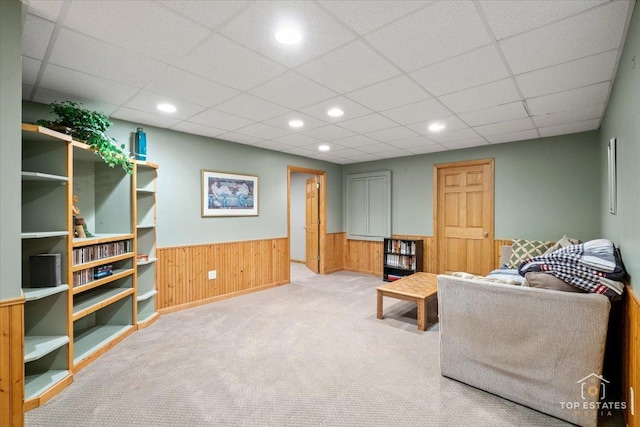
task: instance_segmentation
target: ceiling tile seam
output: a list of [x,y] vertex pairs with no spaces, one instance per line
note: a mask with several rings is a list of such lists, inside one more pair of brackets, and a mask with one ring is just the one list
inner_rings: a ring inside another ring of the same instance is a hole
[[539,137],[541,136],[537,129],[536,125],[533,121],[527,105],[525,103],[526,99],[516,79],[512,69],[498,41],[479,0],[473,0],[473,3],[480,18],[489,36],[493,42],[500,58],[504,65],[513,84],[516,89],[524,108],[527,113],[530,122],[536,130]]
[[254,2],[247,2],[247,4],[236,11],[229,17],[217,26],[218,27],[212,28],[207,26],[195,20],[189,16],[183,13],[176,9],[170,7],[161,2],[157,2],[157,4],[171,12],[194,23],[195,24],[202,27],[211,32],[218,32],[227,25],[239,15],[254,4]]
[[[525,76],[529,74],[536,73],[544,70],[561,66],[584,60],[593,57],[607,53],[615,51],[620,55],[620,48],[614,48],[594,53],[581,57],[558,63],[551,65],[546,66],[539,68],[529,70],[519,73],[513,75],[516,77],[520,77]],[[622,39],[622,43],[625,41]]]
[[561,126],[569,126],[576,125],[584,123],[595,120],[597,119],[595,118],[591,119],[587,119],[568,123],[552,125],[550,126],[545,126],[538,128],[541,130],[548,129]]
[[598,125],[598,129],[602,124],[604,117],[615,81],[620,63],[623,51],[624,45],[626,41],[628,35],[628,31],[631,21],[634,9],[636,2],[629,2],[627,9],[627,14],[625,20],[625,27],[624,27],[619,45],[617,49],[617,54],[613,70],[612,71],[612,77],[610,83],[609,89],[604,101],[605,105],[605,109],[602,113]]
[[[605,2],[588,8],[571,14],[557,19],[546,23],[537,27],[533,28],[514,34],[512,34],[501,39],[498,39],[498,41],[503,41],[508,40],[512,38],[518,37],[541,29],[546,27],[551,26],[584,14],[590,13],[596,9],[601,8],[607,7],[614,1],[620,1],[618,0],[607,0]],[[473,0],[474,3],[479,0]],[[558,1],[564,1],[562,0],[555,0]],[[626,1],[628,0],[621,0]]]
[[343,21],[329,9],[325,7],[322,3],[318,1],[314,1],[315,4],[327,14],[342,25],[346,29],[353,33],[357,38],[363,38],[373,33],[391,25],[405,18],[418,12],[433,6],[437,2],[433,1],[410,11],[382,25],[362,34],[360,34],[356,31],[349,25]]
[[65,18],[70,7],[70,2],[64,2],[60,11],[48,44],[37,75],[29,98],[30,102],[35,100],[35,96],[40,87],[40,84],[47,66],[57,39],[62,27],[62,22]]

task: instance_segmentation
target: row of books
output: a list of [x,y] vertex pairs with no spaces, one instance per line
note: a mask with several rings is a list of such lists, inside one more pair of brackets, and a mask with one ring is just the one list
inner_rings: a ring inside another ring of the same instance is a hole
[[73,285],[74,287],[83,285],[92,281],[97,280],[101,278],[109,276],[113,274],[113,266],[110,264],[97,267],[81,270],[73,274]]
[[416,269],[416,262],[415,257],[402,255],[388,254],[385,257],[385,264],[388,266],[401,268],[406,269]]
[[411,254],[411,255],[415,254],[416,248],[415,242],[398,240],[388,240],[387,245],[386,252],[389,252],[403,254]]
[[96,260],[110,257],[124,254],[132,251],[132,244],[131,240],[125,240],[121,241],[101,244],[73,249],[73,264],[76,265]]

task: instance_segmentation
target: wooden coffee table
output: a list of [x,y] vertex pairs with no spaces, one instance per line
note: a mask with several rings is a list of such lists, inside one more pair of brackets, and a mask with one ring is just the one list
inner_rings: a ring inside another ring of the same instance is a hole
[[418,272],[408,276],[404,277],[393,282],[377,287],[377,319],[383,319],[383,297],[389,297],[403,300],[417,303],[417,317],[418,329],[422,331],[426,331],[426,302],[428,298],[437,295],[437,274]]

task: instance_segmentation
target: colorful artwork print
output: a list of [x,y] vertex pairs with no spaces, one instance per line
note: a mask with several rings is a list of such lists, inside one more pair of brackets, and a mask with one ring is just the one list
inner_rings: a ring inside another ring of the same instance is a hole
[[202,216],[243,216],[258,215],[257,199],[258,183],[256,176],[240,175],[208,171],[202,170]]

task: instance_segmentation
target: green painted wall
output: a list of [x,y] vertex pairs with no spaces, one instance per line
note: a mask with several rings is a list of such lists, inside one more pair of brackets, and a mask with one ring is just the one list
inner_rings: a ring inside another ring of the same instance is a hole
[[[627,270],[632,278],[640,276],[640,66],[640,8],[636,5],[628,32],[624,49],[620,60],[614,85],[600,132],[600,162],[601,166],[600,195],[603,202],[600,210],[603,235],[619,246]],[[615,215],[609,213],[608,206],[607,167],[607,144],[611,137],[617,138],[617,211]],[[637,280],[634,289],[638,289]]]
[[433,235],[433,165],[474,159],[495,158],[495,238],[519,238],[556,240],[564,234],[585,240],[600,237],[600,184],[599,137],[596,131],[584,133],[487,146],[349,165],[344,168],[344,174],[384,170],[392,170],[392,233],[405,234]]
[[[330,163],[220,140],[150,126],[142,125],[147,135],[148,147],[147,159],[159,165],[157,203],[158,243],[160,247],[281,237],[287,236],[287,165],[326,171],[327,181],[327,232],[343,231],[342,166]],[[259,176],[259,215],[255,217],[201,217],[201,169],[253,175]],[[114,124],[107,133],[121,142],[130,145],[133,133],[141,125],[113,119]],[[48,117],[49,106],[30,102],[23,102],[24,121],[29,122]]]
[[22,6],[19,0],[0,1],[0,149],[0,300],[21,297],[21,270],[15,267],[21,265],[20,247],[21,243],[20,233],[21,229],[21,197],[20,193],[21,183],[20,171],[21,167],[21,108],[20,104],[22,85],[21,54],[21,14]]

